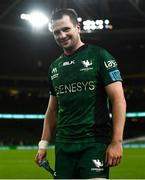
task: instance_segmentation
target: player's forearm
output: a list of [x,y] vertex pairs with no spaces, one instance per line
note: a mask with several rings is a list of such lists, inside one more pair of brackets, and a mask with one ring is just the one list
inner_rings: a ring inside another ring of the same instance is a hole
[[124,97],[119,98],[121,99],[115,99],[112,103],[112,113],[113,123],[113,127],[112,142],[122,142],[123,138],[123,134],[125,122],[126,108],[126,102]]
[[48,141],[49,144],[55,131],[56,124],[56,120],[57,112],[55,111],[51,112],[51,110],[48,110],[48,112],[46,112],[44,122],[42,135],[41,139],[44,140]]

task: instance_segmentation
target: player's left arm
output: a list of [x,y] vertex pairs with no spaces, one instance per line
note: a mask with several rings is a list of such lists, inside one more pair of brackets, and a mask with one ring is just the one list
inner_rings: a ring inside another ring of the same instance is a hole
[[125,122],[126,107],[126,103],[123,90],[122,83],[119,81],[117,81],[106,86],[105,89],[111,101],[112,107],[112,117],[113,125],[112,140],[107,149],[106,154],[106,164],[109,166],[115,166],[119,164],[121,160],[123,153],[122,143],[123,139],[123,134]]

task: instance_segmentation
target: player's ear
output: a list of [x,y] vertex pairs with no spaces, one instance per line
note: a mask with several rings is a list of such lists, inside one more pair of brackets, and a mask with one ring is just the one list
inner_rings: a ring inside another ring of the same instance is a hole
[[81,30],[80,26],[80,24],[79,22],[76,26],[78,30],[79,34]]

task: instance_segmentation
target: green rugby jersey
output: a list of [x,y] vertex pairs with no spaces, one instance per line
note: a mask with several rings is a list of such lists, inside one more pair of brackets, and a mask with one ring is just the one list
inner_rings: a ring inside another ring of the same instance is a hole
[[62,55],[52,63],[49,69],[49,88],[50,94],[56,96],[58,100],[58,107],[59,105],[57,123],[56,142],[71,142],[75,143],[86,142],[101,142],[108,143],[110,139],[111,127],[111,121],[109,117],[108,102],[108,98],[104,88],[107,85],[116,81],[122,81],[115,59],[104,49],[94,45],[84,45],[78,49],[75,53],[69,56]]

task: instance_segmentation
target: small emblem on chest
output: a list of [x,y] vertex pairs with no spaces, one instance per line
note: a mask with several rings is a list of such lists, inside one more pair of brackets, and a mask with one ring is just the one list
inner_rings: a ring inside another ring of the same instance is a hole
[[84,60],[83,62],[82,60],[82,65],[83,63],[84,67],[88,67],[92,65],[92,61],[86,60]]
[[63,64],[63,66],[66,66],[75,64],[75,60],[71,60],[73,61],[65,61]]
[[93,65],[92,61],[90,60],[84,60],[82,61],[83,67],[83,68],[79,70],[82,71],[87,71],[93,69],[92,65]]

